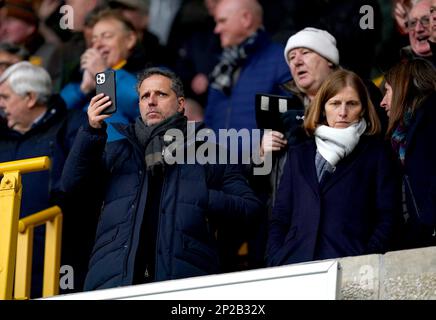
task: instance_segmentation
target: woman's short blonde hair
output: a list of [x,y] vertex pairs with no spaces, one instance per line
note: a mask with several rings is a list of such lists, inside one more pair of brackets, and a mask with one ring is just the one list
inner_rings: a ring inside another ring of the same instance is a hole
[[306,112],[304,123],[304,129],[309,136],[313,136],[318,125],[327,125],[327,122],[325,114],[325,106],[328,100],[334,96],[344,88],[349,87],[353,88],[357,93],[362,106],[362,111],[361,116],[366,120],[367,124],[366,135],[372,135],[379,134],[381,130],[381,126],[375,108],[370,99],[366,86],[358,75],[351,71],[343,69],[339,69],[330,74],[326,80],[322,84],[310,106]]

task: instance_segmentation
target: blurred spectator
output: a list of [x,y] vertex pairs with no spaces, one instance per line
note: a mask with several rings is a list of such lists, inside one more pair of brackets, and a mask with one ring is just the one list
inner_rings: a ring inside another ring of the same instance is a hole
[[134,26],[138,33],[139,38],[142,38],[142,32],[147,30],[148,26],[149,14],[149,0],[109,0],[108,3],[109,7],[113,9],[119,9],[123,14]]
[[185,113],[184,113],[188,120],[189,121],[193,121],[200,122],[204,121],[204,112],[203,108],[197,101],[193,99],[187,98],[186,100],[185,109]]
[[187,1],[181,0],[150,0],[149,17],[149,30],[158,37],[160,44],[165,46],[167,45],[174,19],[182,6],[182,3]]
[[375,109],[370,100],[365,85],[355,73],[345,70],[337,70],[328,77],[318,91],[304,120],[304,128],[311,139],[288,151],[288,157],[277,194],[270,223],[267,256],[268,264],[272,266],[358,255],[383,253],[390,249],[395,229],[395,216],[398,211],[399,190],[392,165],[384,145],[377,135],[380,131],[380,125]]
[[[66,102],[69,109],[73,109],[86,110],[91,97],[95,94],[95,75],[109,68],[116,70],[117,112],[107,122],[133,123],[139,114],[138,108],[131,107],[138,104],[138,97],[135,88],[136,78],[132,72],[137,70],[126,70],[131,53],[137,42],[137,35],[132,24],[121,15],[119,11],[107,9],[98,13],[92,20],[93,29],[92,48],[87,49],[81,57],[81,68],[83,71],[81,82],[74,82],[69,84],[62,90],[61,94]],[[117,140],[122,137],[115,128],[109,125],[108,129],[109,141]],[[130,64],[131,67],[136,68],[137,66]]]
[[192,37],[192,34],[203,30],[207,25],[209,19],[209,15],[207,9],[204,4],[204,0],[150,0],[149,27],[149,31],[153,33],[158,37],[161,44],[164,48],[163,52],[164,58],[163,63],[173,69],[177,61],[178,57],[183,56],[183,46],[186,41]]
[[0,77],[4,71],[11,65],[21,61],[28,60],[29,54],[26,49],[17,45],[12,44],[5,42],[0,42]]
[[256,0],[221,0],[215,10],[215,18],[216,26],[214,31],[219,35],[221,46],[224,50],[211,75],[205,119],[206,124],[214,130],[234,128],[238,130],[243,128],[250,129],[257,128],[255,116],[254,99],[255,94],[259,92],[275,94],[287,94],[280,88],[280,84],[290,80],[289,70],[283,59],[283,47],[277,44],[272,43],[269,37],[262,27],[262,9]]
[[411,9],[413,5],[411,0],[392,0],[393,5],[392,7],[393,11],[393,15],[395,19],[397,30],[402,34],[408,34],[408,29],[406,25],[407,23],[408,17],[408,13]]
[[39,20],[39,30],[41,34],[47,42],[57,44],[55,45],[60,45],[63,41],[67,41],[71,35],[71,31],[68,29],[63,30],[60,26],[60,22],[63,16],[60,11],[60,9],[64,4],[64,0],[41,0],[34,3]]
[[412,59],[418,57],[427,58],[431,56],[432,54],[428,40],[430,36],[430,0],[418,0],[412,7],[407,16],[406,27],[408,31],[410,45],[402,49],[402,57],[406,59]]
[[44,67],[50,74],[56,89],[60,81],[61,59],[60,52],[56,45],[46,42],[38,30],[39,21],[31,0],[6,0],[2,9],[4,16],[2,20],[0,32],[0,41],[4,41],[23,46],[29,51],[30,56],[29,61],[35,65]]
[[372,68],[371,76],[375,84],[380,87],[383,80],[383,76],[384,72],[396,64],[401,60],[400,53],[401,49],[409,44],[408,34],[405,25],[408,10],[410,10],[411,2],[410,0],[379,0],[382,18],[381,31],[381,38],[376,45],[376,56],[374,64]]
[[62,46],[62,67],[60,88],[62,88],[68,83],[74,81],[80,81],[82,76],[80,70],[80,57],[91,44],[92,32],[92,27],[89,26],[91,17],[104,7],[104,0],[66,0],[64,4],[71,6],[73,10],[73,28],[71,31],[71,37]]
[[414,59],[400,64],[388,71],[385,77],[386,81],[385,85],[386,93],[380,105],[386,110],[389,120],[389,126],[387,134],[395,153],[402,177],[403,186],[402,209],[403,219],[401,232],[398,239],[398,249],[408,249],[436,245],[436,143],[434,137],[434,131],[436,119],[436,68],[429,62],[422,59]]
[[[67,111],[64,101],[57,95],[52,95],[52,83],[49,75],[43,68],[33,65],[28,62],[19,62],[8,68],[0,78],[0,109],[5,112],[7,120],[7,127],[0,134],[0,162],[17,160],[41,156],[50,156],[51,164],[51,170],[26,174],[22,177],[23,189],[20,218],[27,216],[54,205],[59,205],[63,212],[62,252],[61,263],[71,266],[74,272],[74,283],[68,283],[70,290],[62,291],[63,293],[79,291],[82,289],[93,237],[95,233],[96,215],[92,213],[92,209],[85,195],[79,200],[68,197],[60,191],[60,179],[65,160],[71,147],[78,129],[86,120],[86,115],[78,111]],[[31,297],[39,297],[42,293],[42,276],[44,261],[44,227],[35,228],[34,240]]]
[[165,55],[164,48],[160,45],[157,37],[152,33],[148,31],[149,19],[149,0],[109,0],[109,6],[114,9],[119,9],[122,13],[134,26],[138,34],[138,44],[133,55],[137,57],[135,64],[141,63],[142,69],[151,65],[165,63],[166,56]]
[[184,37],[185,41],[180,46],[177,50],[177,55],[175,69],[177,73],[183,81],[186,92],[186,96],[194,98],[202,105],[206,105],[207,99],[207,91],[209,84],[208,76],[218,62],[222,50],[220,44],[219,37],[214,32],[215,24],[213,17],[218,0],[204,0],[204,4],[208,11],[209,15],[204,21],[201,28]]

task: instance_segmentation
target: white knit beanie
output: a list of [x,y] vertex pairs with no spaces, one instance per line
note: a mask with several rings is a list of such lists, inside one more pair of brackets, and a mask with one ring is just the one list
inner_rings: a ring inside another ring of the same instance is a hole
[[288,54],[292,49],[304,47],[314,51],[336,65],[340,64],[339,63],[339,54],[338,50],[336,46],[336,39],[327,31],[310,27],[308,27],[300,31],[295,34],[288,39],[284,52],[285,61],[289,64],[288,58]]

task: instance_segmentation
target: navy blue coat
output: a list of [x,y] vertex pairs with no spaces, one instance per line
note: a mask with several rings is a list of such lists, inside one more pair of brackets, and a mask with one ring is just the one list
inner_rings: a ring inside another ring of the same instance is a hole
[[316,145],[313,139],[289,149],[288,157],[278,191],[269,229],[267,259],[270,266],[289,264],[307,261],[384,252],[388,249],[388,245],[394,230],[395,216],[398,212],[399,185],[392,167],[392,158],[388,157],[385,146],[374,138],[362,135],[359,143],[351,154],[337,164],[335,172],[320,183],[317,178],[315,164]]
[[[120,132],[127,138],[107,144],[105,151],[106,133],[102,130],[96,130],[88,126],[79,130],[77,138],[66,164],[63,176],[63,186],[66,191],[74,192],[78,190],[85,192],[92,192],[98,196],[101,190],[103,203],[94,247],[89,264],[89,270],[85,285],[86,290],[101,289],[132,284],[136,254],[140,237],[140,231],[146,205],[148,185],[143,153],[134,136],[132,126],[124,127]],[[156,281],[211,274],[220,272],[220,263],[217,252],[214,225],[221,223],[238,223],[249,220],[259,214],[262,205],[248,186],[246,179],[240,174],[236,167],[220,165],[177,165],[167,166],[163,184],[157,234],[155,276]]]
[[[54,205],[59,205],[64,213],[62,264],[68,264],[74,268],[75,276],[74,290],[79,290],[83,284],[84,277],[80,276],[84,268],[80,260],[87,260],[90,249],[86,250],[86,228],[82,228],[82,235],[79,239],[75,234],[81,221],[78,214],[84,210],[82,206],[80,211],[75,206],[75,202],[67,198],[60,190],[60,181],[64,163],[71,148],[78,129],[86,120],[86,115],[79,111],[67,111],[64,101],[55,94],[48,103],[48,110],[41,120],[36,123],[29,131],[23,134],[9,129],[4,129],[0,134],[0,162],[11,161],[42,156],[49,156],[51,160],[51,170],[25,174],[22,177],[23,189],[20,216],[22,218]],[[32,296],[41,295],[41,278],[43,266],[44,231],[42,227],[35,229],[33,281],[32,286]]]
[[433,93],[422,105],[417,111],[414,119],[409,129],[406,141],[405,163],[403,170],[404,183],[406,192],[406,199],[409,216],[405,224],[400,235],[399,244],[401,249],[436,245],[436,141],[434,137],[435,124],[436,120],[436,93]]
[[205,116],[205,123],[218,134],[218,129],[252,129],[257,128],[255,113],[255,93],[263,93],[289,95],[282,89],[280,85],[291,80],[289,68],[285,61],[283,54],[284,49],[281,45],[271,42],[270,38],[264,33],[259,33],[260,49],[251,54],[247,59],[241,69],[238,79],[234,84],[230,96],[226,96],[222,91],[209,87],[208,100]]

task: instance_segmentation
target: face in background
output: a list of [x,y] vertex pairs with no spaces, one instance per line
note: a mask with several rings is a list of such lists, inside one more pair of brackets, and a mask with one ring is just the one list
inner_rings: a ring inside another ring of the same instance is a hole
[[237,1],[223,0],[216,5],[214,18],[216,24],[214,32],[220,36],[221,47],[224,48],[238,45],[244,41],[249,35],[247,29],[247,25],[249,17],[247,10],[243,9]]
[[430,22],[431,34],[431,38],[430,36],[431,41],[436,42],[436,0],[432,0],[430,10]]
[[214,16],[217,5],[219,1],[220,0],[204,0],[204,4],[206,8],[208,13],[210,16]]
[[431,55],[430,47],[427,41],[430,36],[430,27],[429,23],[430,17],[430,0],[423,0],[412,8],[408,16],[408,25],[409,41],[412,48],[413,52],[419,56],[427,56]]
[[0,85],[0,108],[3,112],[7,122],[7,126],[10,128],[20,132],[24,132],[28,128],[30,127],[33,121],[29,115],[29,109],[31,101],[29,96],[27,95],[23,97],[13,92],[7,80]]
[[161,75],[156,74],[144,79],[139,88],[139,101],[140,113],[144,123],[149,126],[157,124],[173,115],[177,112],[181,112],[184,108],[185,100],[183,97],[177,97],[176,93],[171,88],[172,83],[171,79]]
[[327,122],[329,127],[338,128],[346,128],[360,120],[362,111],[362,105],[359,97],[357,92],[353,87],[348,86],[345,87],[327,101],[324,108]]
[[386,81],[385,86],[385,94],[381,102],[380,101],[380,106],[385,109],[386,112],[388,117],[390,116],[390,112],[392,99],[392,88]]
[[126,30],[122,22],[116,19],[108,18],[98,22],[94,25],[92,33],[92,47],[98,50],[107,64],[111,67],[128,58],[130,51],[136,43],[136,36],[134,32]]
[[312,50],[305,48],[295,48],[288,53],[288,59],[290,70],[298,88],[305,93],[314,96],[328,75],[333,71],[331,67],[333,64]]
[[36,30],[36,26],[25,21],[11,16],[7,16],[1,19],[3,20],[0,27],[0,39],[5,42],[9,42],[15,44],[24,44],[27,40]]

